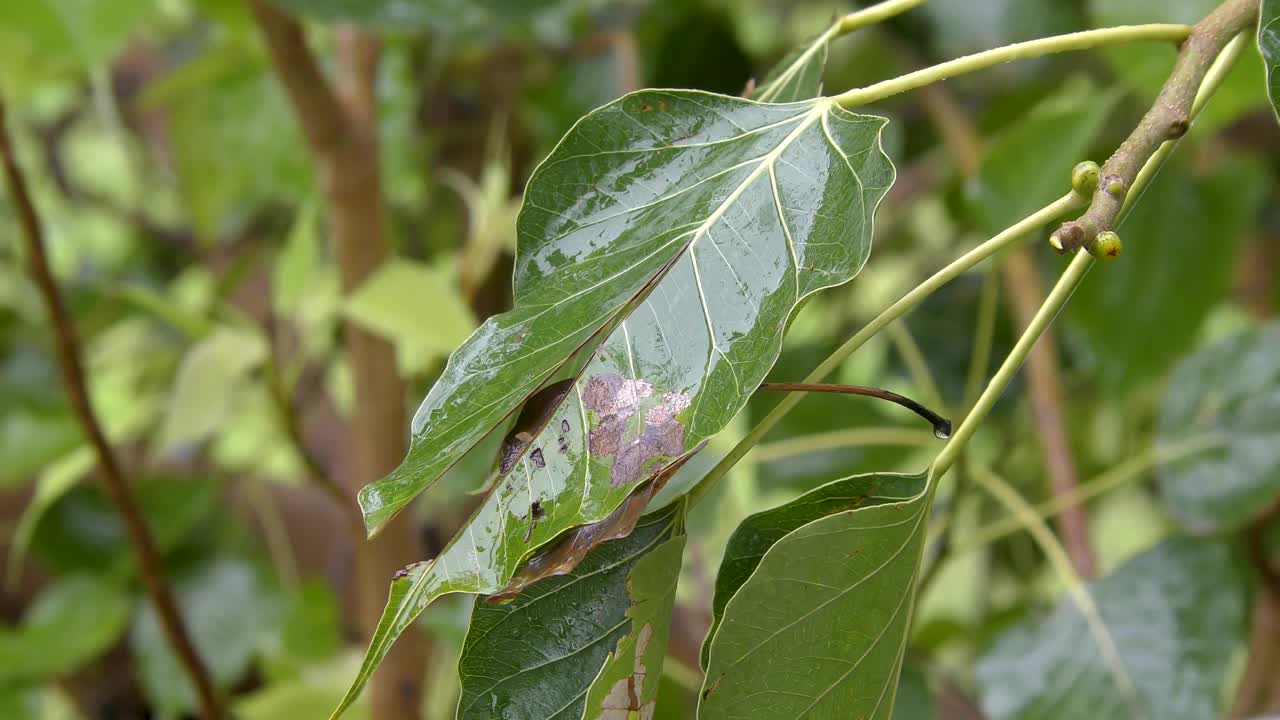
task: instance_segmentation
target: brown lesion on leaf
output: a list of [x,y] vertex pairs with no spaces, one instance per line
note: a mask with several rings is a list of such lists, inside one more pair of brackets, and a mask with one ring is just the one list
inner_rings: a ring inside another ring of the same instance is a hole
[[583,393],[583,404],[599,418],[599,423],[588,435],[588,450],[595,456],[615,456],[610,473],[610,486],[617,487],[633,483],[644,477],[653,460],[677,456],[684,451],[684,427],[675,417],[690,405],[690,397],[681,391],[664,393],[661,402],[645,411],[642,433],[637,437],[627,440],[627,428],[639,413],[642,400],[653,395],[653,387],[643,380],[629,380],[616,373],[605,373],[589,378]]
[[644,661],[645,654],[653,633],[652,624],[645,624],[637,634],[634,655],[633,672],[626,677],[617,681],[603,700],[599,720],[630,720],[634,717],[631,713],[638,713],[639,720],[649,720],[654,716],[656,701],[642,703],[641,698],[648,671]]
[[[598,522],[574,528],[567,532],[562,539],[549,549],[530,558],[501,591],[488,597],[489,602],[503,602],[511,600],[527,587],[542,579],[571,573],[588,553],[603,542],[628,536],[633,530],[653,497],[685,462],[704,447],[704,443],[664,466],[650,481],[626,499],[609,516]],[[531,529],[526,537],[531,537]]]
[[424,568],[432,562],[431,560],[425,560],[412,563],[397,571],[393,575],[391,579],[393,582],[407,577],[415,571],[419,569]]

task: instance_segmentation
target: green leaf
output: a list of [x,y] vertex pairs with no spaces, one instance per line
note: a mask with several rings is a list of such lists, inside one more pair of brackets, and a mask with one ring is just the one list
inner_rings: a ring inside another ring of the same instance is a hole
[[238,394],[246,378],[266,359],[267,349],[261,336],[251,331],[223,326],[191,346],[178,368],[165,417],[159,434],[158,449],[162,454],[183,445],[202,441],[218,431],[234,409]]
[[934,720],[938,716],[926,673],[918,665],[908,662],[903,665],[895,698],[894,710],[892,716],[893,720]]
[[819,96],[822,89],[822,82],[827,60],[830,41],[837,31],[833,27],[806,44],[793,50],[771,69],[764,81],[751,95],[752,99],[762,102],[784,103],[805,100]]
[[1232,532],[1248,525],[1280,499],[1280,322],[1272,322],[1249,333],[1232,337],[1185,358],[1171,374],[1160,413],[1157,443],[1163,447],[1215,438],[1222,442],[1214,448],[1159,467],[1158,486],[1169,510],[1182,525],[1196,533]]
[[498,604],[477,598],[459,666],[462,688],[457,716],[460,720],[494,717],[496,707],[510,720],[599,717],[602,703],[615,682],[636,676],[636,645],[643,630],[644,637],[642,681],[635,693],[651,703],[661,668],[684,537],[679,530],[680,510],[678,503],[642,519],[631,536],[602,544],[569,574],[546,579],[524,590],[510,603]]
[[1280,119],[1280,0],[1262,0],[1261,5],[1257,41],[1259,50],[1263,58],[1266,77],[1266,88],[1277,118]]
[[[296,679],[268,684],[253,692],[235,697],[233,709],[236,720],[315,720],[323,717],[341,697],[344,682],[357,670],[360,659],[356,653],[343,653],[330,660],[309,666]],[[348,713],[349,720],[367,720],[370,716],[368,703],[356,703]]]
[[157,11],[152,0],[113,0],[107,3],[96,0],[23,0],[0,4],[0,57],[8,62],[0,63],[0,86],[7,90],[28,85],[32,73],[36,79],[47,80],[59,70],[83,70],[105,63],[124,45],[130,35]]
[[494,593],[537,548],[571,528],[604,520],[640,485],[720,431],[744,404],[776,360],[787,318],[803,296],[850,279],[868,258],[873,211],[893,180],[894,168],[879,147],[883,118],[852,114],[825,100],[774,106],[694,91],[635,92],[588,115],[576,125],[530,179],[519,221],[514,310],[487,321],[454,355],[414,418],[410,455],[397,470],[359,493],[367,527],[376,531],[557,373],[570,378],[549,387],[540,431],[532,427],[502,460],[502,478],[463,532],[431,563],[397,581],[352,697],[402,630],[433,599],[449,592]]
[[278,315],[289,315],[296,311],[302,301],[309,279],[316,271],[320,254],[318,226],[319,206],[313,198],[298,210],[284,246],[274,265],[272,278],[273,306]]
[[109,650],[123,634],[127,626],[133,602],[127,591],[116,582],[105,577],[85,574],[73,574],[61,578],[42,592],[28,609],[21,625],[14,629],[0,629],[0,685],[13,682],[31,683],[43,680],[51,680],[74,671]]
[[[265,593],[252,567],[240,561],[225,559],[204,566],[196,573],[176,579],[175,590],[178,607],[197,650],[217,687],[228,688],[243,678],[269,630],[277,620],[273,599]],[[177,714],[196,709],[196,696],[184,669],[170,648],[152,605],[145,602],[136,618],[130,640],[141,685],[159,713]]]
[[930,500],[926,476],[875,473],[834,481],[778,508],[749,517],[732,537],[717,585],[715,604],[722,614],[709,642],[699,718],[768,718],[835,717],[890,718],[907,634]]
[[1123,564],[1114,574],[1087,586],[1106,626],[1117,642],[1112,652],[1101,652],[1075,602],[1065,597],[1045,620],[1023,622],[1006,631],[978,661],[977,680],[985,716],[992,720],[1089,717],[1098,720],[1198,720],[1220,716],[1217,698],[1232,656],[1244,633],[1246,584],[1225,546],[1177,537]]
[[[677,429],[686,450],[720,430],[758,383],[776,355],[787,316],[804,295],[851,279],[868,257],[873,210],[893,179],[893,166],[878,148],[884,119],[849,113],[824,100],[777,106],[692,91],[639,91],[596,111],[581,120],[531,178],[519,220],[514,310],[487,321],[456,353],[413,419],[413,444],[406,462],[388,477],[363,489],[360,497],[368,526],[375,531],[558,371],[581,349],[591,352],[566,405],[584,405],[560,419],[571,425],[568,440],[581,449],[588,429],[582,423],[588,385],[615,384],[641,404],[632,414],[661,403],[684,415]],[[550,426],[537,444],[554,448],[563,432]]]
[[[348,318],[395,343],[400,367],[410,373],[426,371],[433,361],[448,354],[474,330],[475,324],[471,311],[455,286],[451,269],[443,266],[433,267],[418,262],[397,258],[387,262],[346,300],[344,312]],[[430,304],[427,313],[423,309],[413,298],[422,298]]]
[[1207,176],[1193,179],[1186,163],[1175,160],[1148,188],[1119,231],[1124,240],[1124,257],[1085,278],[1064,318],[1082,335],[1098,364],[1097,373],[1112,388],[1163,375],[1177,358],[1195,346],[1203,321],[1231,288],[1239,247],[1253,221],[1267,188],[1266,173],[1253,158],[1230,157]]

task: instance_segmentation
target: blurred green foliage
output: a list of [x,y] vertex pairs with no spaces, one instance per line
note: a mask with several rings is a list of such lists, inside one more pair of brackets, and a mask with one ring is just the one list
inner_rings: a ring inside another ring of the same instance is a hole
[[[531,170],[584,112],[641,86],[682,86],[738,95],[785,53],[852,6],[827,0],[537,0],[340,0],[280,2],[305,17],[316,52],[332,57],[335,20],[362,22],[384,39],[377,89],[385,206],[396,257],[349,297],[341,296],[321,191],[299,130],[244,3],[234,0],[18,0],[0,3],[0,91],[11,105],[11,128],[48,231],[51,257],[83,340],[95,407],[124,459],[202,656],[242,719],[323,717],[358,668],[351,543],[338,529],[345,519],[307,479],[308,465],[281,413],[295,413],[311,454],[337,476],[349,469],[350,368],[338,338],[346,321],[393,342],[416,403],[478,321],[509,306],[515,210]],[[1229,546],[1276,494],[1276,325],[1263,325],[1280,308],[1277,132],[1257,56],[1249,51],[1124,226],[1125,256],[1093,271],[1054,328],[1071,450],[1082,481],[1205,431],[1234,433],[1236,444],[1178,462],[1141,464],[1122,488],[1089,501],[1092,539],[1111,575],[1092,584],[1104,621],[1123,637],[1147,638],[1153,614],[1164,621],[1150,652],[1173,663],[1201,636],[1213,640],[1195,660],[1195,683],[1229,697],[1228,659],[1243,652],[1247,573]],[[0,718],[184,717],[194,710],[194,696],[160,633],[119,522],[94,480],[95,465],[59,385],[47,319],[26,271],[12,206],[0,199],[0,524],[6,585],[0,595]],[[859,282],[814,296],[795,318],[771,380],[797,381],[859,326],[946,261],[1068,189],[1069,170],[1080,159],[1104,160],[1149,105],[1174,58],[1171,48],[1144,45],[1008,65],[946,86],[984,139],[979,173],[968,179],[948,155],[936,120],[908,95],[873,108],[893,119],[886,146],[902,174],[879,214],[871,259]],[[932,718],[943,687],[974,696],[992,719],[1069,712],[1066,674],[1078,671],[1101,698],[1115,692],[1097,659],[1079,648],[1083,622],[1039,549],[1024,531],[974,543],[1004,512],[981,493],[947,482],[937,502],[954,553],[939,554],[914,622],[895,717]],[[702,681],[697,650],[709,622],[715,577],[730,535],[744,518],[853,472],[919,471],[937,449],[930,441],[856,442],[856,430],[921,431],[915,417],[853,397],[808,397],[689,519],[686,556],[656,717],[691,717]],[[1195,21],[1215,0],[933,0],[920,10],[832,44],[824,88],[839,91],[930,62],[1019,40],[1118,23]],[[982,293],[995,276],[974,271],[933,298],[905,323],[953,416],[960,416]],[[1049,497],[1036,424],[1017,385],[975,439],[971,454],[1037,504]],[[475,506],[504,428],[414,506],[429,557]],[[425,718],[453,717],[469,603],[442,603],[417,623],[436,640]],[[877,337],[844,365],[837,380],[928,395],[897,346]],[[778,400],[758,396],[706,453],[719,455]],[[1003,295],[996,306],[992,356],[998,361],[1019,331]],[[1121,652],[1139,692],[1156,698],[1166,678]],[[1143,606],[1135,582],[1178,584]],[[1039,269],[1056,275],[1063,261],[1037,244]],[[698,457],[672,486],[708,468]],[[1024,657],[1045,646],[1055,650],[1025,666]]]

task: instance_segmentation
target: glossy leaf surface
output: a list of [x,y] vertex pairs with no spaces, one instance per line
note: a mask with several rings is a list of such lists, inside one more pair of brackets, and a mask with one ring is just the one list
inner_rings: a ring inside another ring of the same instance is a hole
[[762,84],[751,94],[752,98],[761,102],[781,103],[805,100],[820,96],[830,41],[836,30],[832,29],[825,32],[806,44],[787,54],[769,73]]
[[1273,108],[1280,120],[1280,0],[1262,0],[1258,30],[1258,46],[1263,58],[1267,81],[1267,90]]
[[[496,717],[542,719],[581,719],[589,699],[598,704],[609,694],[601,680],[635,677],[634,666],[626,668],[627,661],[635,659],[640,632],[646,627],[644,655],[646,668],[656,667],[649,682],[640,682],[641,689],[656,689],[684,538],[677,532],[678,506],[645,517],[629,537],[601,545],[568,575],[548,579],[524,590],[509,603],[499,604],[477,599],[459,667],[463,688],[457,716],[461,720]],[[656,665],[645,653],[656,653]]]
[[717,583],[716,605],[736,577],[746,576],[723,609],[723,616],[710,642],[699,718],[819,718],[834,717],[891,718],[930,503],[924,475],[869,474],[840,480],[816,490],[787,505],[749,518],[735,535],[726,556],[726,581]]
[[1120,566],[1112,575],[1088,585],[1103,622],[1116,642],[1119,659],[1109,661],[1091,640],[1086,621],[1070,598],[1063,598],[1048,618],[1019,624],[1004,633],[978,663],[977,678],[984,714],[992,720],[1058,718],[1194,720],[1219,716],[1219,690],[1234,649],[1242,637],[1245,614],[1244,581],[1225,546],[1181,538],[1166,542]]
[[1172,372],[1160,414],[1158,444],[1166,445],[1215,439],[1221,442],[1210,449],[1162,466],[1159,471],[1159,488],[1169,510],[1187,529],[1198,533],[1229,532],[1242,528],[1267,510],[1280,496],[1280,323],[1273,322],[1253,331],[1228,339],[1188,357]]
[[517,431],[500,461],[503,476],[467,526],[431,564],[414,569],[393,583],[389,603],[354,692],[407,624],[434,598],[450,592],[493,593],[502,588],[533,551],[570,528],[600,521],[640,485],[723,428],[757,387],[777,357],[787,319],[801,297],[852,278],[868,257],[874,209],[893,180],[894,168],[880,148],[881,118],[851,114],[824,100],[775,106],[694,91],[641,91],[585,116],[532,176],[519,218],[514,310],[487,321],[457,352],[413,419],[414,444],[403,466],[360,493],[368,527],[377,529],[558,372],[578,371],[539,397],[541,425]]

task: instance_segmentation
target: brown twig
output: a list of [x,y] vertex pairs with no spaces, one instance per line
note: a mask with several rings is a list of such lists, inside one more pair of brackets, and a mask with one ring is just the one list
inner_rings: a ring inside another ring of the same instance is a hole
[[1247,661],[1228,716],[1232,720],[1243,720],[1280,709],[1280,684],[1275,679],[1280,676],[1280,569],[1267,550],[1265,539],[1267,528],[1280,518],[1280,502],[1274,504],[1246,532],[1250,559],[1261,581],[1254,597],[1252,617],[1250,622]]
[[928,408],[913,400],[897,393],[878,388],[855,385],[796,383],[763,383],[757,389],[761,391],[807,392],[866,396],[888,401],[910,410],[931,423],[935,434],[942,440],[950,436],[952,428],[951,421],[942,417]]
[[127,535],[137,557],[144,586],[159,617],[162,630],[196,689],[203,717],[212,720],[222,718],[221,705],[209,675],[192,642],[178,611],[153,539],[93,408],[74,327],[48,263],[42,226],[31,198],[8,133],[4,101],[0,98],[0,150],[7,186],[22,229],[28,255],[29,271],[37,286],[50,316],[63,383],[78,422],[97,455],[100,473],[108,498],[123,520]]
[[[350,294],[370,277],[387,258],[376,124],[375,84],[379,51],[377,38],[354,27],[338,27],[334,84],[329,83],[307,43],[302,25],[265,0],[251,0],[251,7],[274,69],[283,84],[309,146],[325,197],[343,294]],[[394,349],[388,342],[349,320],[343,327],[344,345],[352,372],[355,400],[350,423],[354,460],[352,491],[376,480],[397,466],[405,454],[405,389],[397,367]],[[385,603],[386,584],[397,570],[421,557],[412,518],[406,516],[384,528],[377,538],[358,545],[356,568],[359,616],[367,638],[376,631]],[[372,718],[416,717],[421,702],[428,649],[424,635],[406,631],[383,660],[371,683]]]
[[1091,247],[1091,242],[1100,232],[1113,230],[1127,193],[1139,171],[1164,142],[1181,137],[1189,127],[1192,104],[1209,67],[1232,38],[1258,19],[1258,0],[1227,0],[1194,26],[1189,37],[1182,44],[1174,67],[1153,104],[1132,132],[1101,168],[1101,178],[1090,205],[1079,219],[1062,224],[1052,235],[1051,244],[1062,252]]

